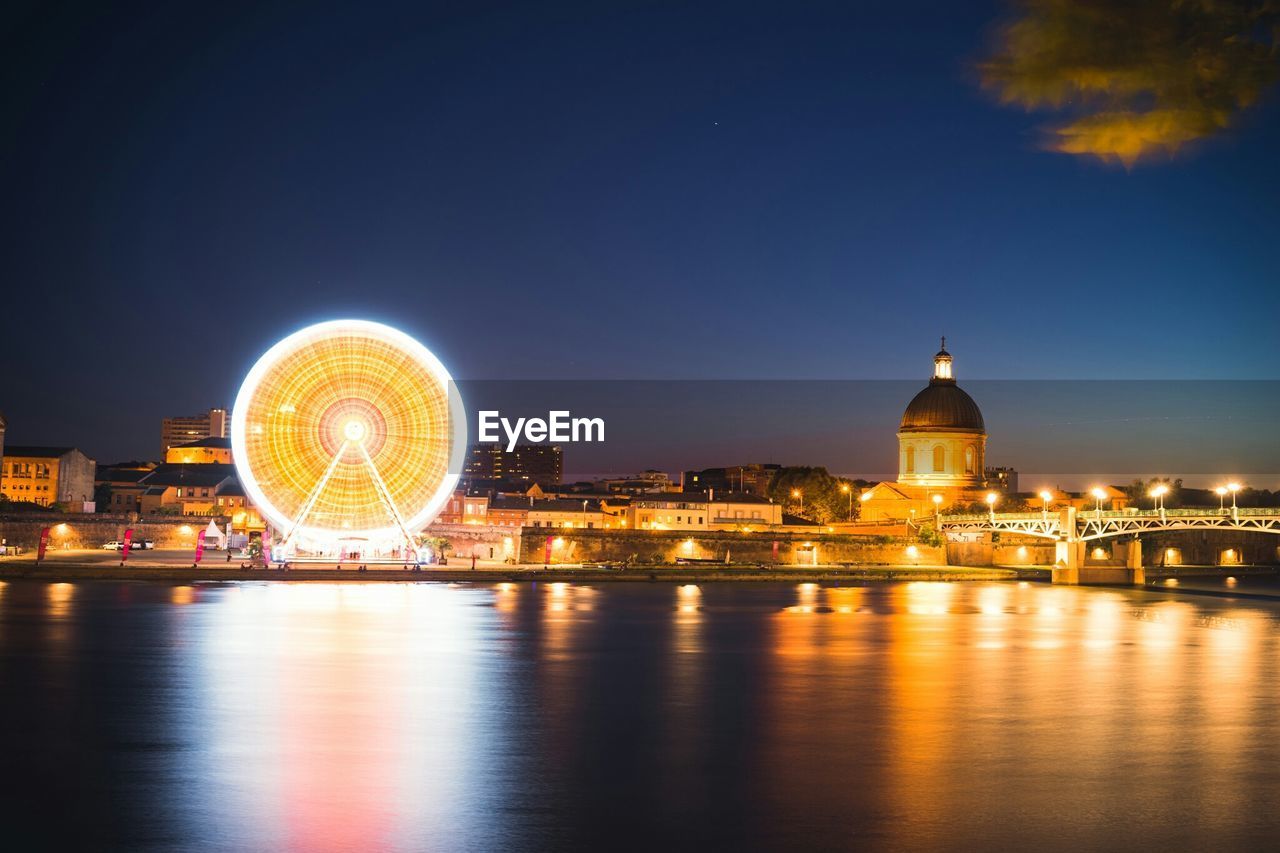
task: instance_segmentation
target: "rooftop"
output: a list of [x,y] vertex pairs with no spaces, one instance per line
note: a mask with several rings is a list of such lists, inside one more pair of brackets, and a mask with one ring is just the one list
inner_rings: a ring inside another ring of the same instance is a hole
[[217,486],[230,477],[235,477],[235,469],[233,465],[220,463],[194,464],[165,463],[161,465],[138,481],[145,486],[181,486],[212,487]]
[[16,445],[5,445],[4,450],[4,456],[9,457],[44,458],[58,458],[78,449],[68,446],[38,446]]
[[206,448],[229,449],[231,446],[231,439],[224,437],[211,437],[213,436],[175,445],[170,449],[197,448]]

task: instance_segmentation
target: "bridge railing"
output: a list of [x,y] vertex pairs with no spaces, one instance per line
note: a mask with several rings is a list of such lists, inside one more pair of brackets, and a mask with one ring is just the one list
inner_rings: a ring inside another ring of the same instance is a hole
[[[1186,508],[1159,510],[1130,508],[1121,510],[1107,510],[1077,509],[1077,517],[1085,520],[1099,517],[1107,519],[1111,518],[1210,517],[1264,517],[1280,516],[1280,508],[1258,507],[1249,508],[1241,507],[1234,509],[1227,507],[1222,509],[1212,508]],[[1032,512],[995,513],[996,522],[1043,519],[1046,515],[1042,510]],[[942,522],[968,523],[990,521],[991,513],[975,514],[941,515]],[[1058,510],[1051,509],[1047,514],[1050,519],[1058,518]]]

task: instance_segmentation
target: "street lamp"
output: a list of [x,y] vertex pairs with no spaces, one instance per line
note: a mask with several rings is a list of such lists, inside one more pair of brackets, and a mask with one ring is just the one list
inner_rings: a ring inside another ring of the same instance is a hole
[[1091,491],[1092,496],[1097,500],[1096,513],[1100,517],[1102,509],[1102,502],[1108,497],[1108,493],[1103,489],[1099,487],[1094,487]]
[[852,522],[852,491],[849,485],[846,483],[841,485],[841,491],[847,495],[848,501],[848,521]]
[[935,526],[940,529],[940,510],[943,500],[943,496],[936,493],[932,495],[931,499],[935,506]]
[[989,508],[989,513],[990,519],[994,524],[994,507],[998,499],[998,495],[994,491],[986,493],[985,500]]
[[799,499],[799,511],[802,512],[804,507],[803,500],[803,495],[800,489],[792,489],[791,494],[792,498]]
[[1231,493],[1232,499],[1232,506],[1233,514],[1237,509],[1237,493],[1243,488],[1238,482],[1231,482],[1227,484],[1227,490]]
[[1164,484],[1159,484],[1150,490],[1149,493],[1153,500],[1153,509],[1158,510],[1163,514],[1164,508],[1164,503],[1163,498],[1169,491],[1169,487]]
[[1214,493],[1218,495],[1220,499],[1220,512],[1225,511],[1225,497],[1228,492],[1227,488],[1223,486],[1219,486],[1214,489]]
[[1049,506],[1052,499],[1052,493],[1047,490],[1042,490],[1038,495],[1043,502],[1043,517],[1047,520]]

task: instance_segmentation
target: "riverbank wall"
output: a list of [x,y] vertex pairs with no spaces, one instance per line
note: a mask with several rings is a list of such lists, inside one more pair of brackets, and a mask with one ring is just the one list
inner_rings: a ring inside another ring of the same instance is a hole
[[418,571],[385,568],[359,572],[349,569],[261,569],[243,570],[212,567],[124,566],[94,564],[46,563],[38,568],[29,562],[0,562],[0,581],[32,580],[48,582],[117,581],[143,581],[169,583],[207,583],[259,581],[308,582],[341,582],[548,583],[646,582],[665,583],[790,582],[981,581],[1018,579],[1019,573],[1005,569],[971,569],[936,566],[918,568],[887,566],[854,568],[832,567],[773,567],[651,566],[617,569],[571,567],[482,569],[429,568]]
[[605,531],[555,528],[551,529],[525,528],[519,542],[519,562],[533,564],[588,563],[596,562],[653,565],[669,565],[681,562],[790,566],[857,565],[884,565],[908,567],[945,565],[946,555],[944,547],[921,544],[908,539],[862,535],[719,531]]
[[28,551],[33,550],[38,546],[41,530],[47,526],[50,530],[48,548],[52,550],[89,549],[99,548],[108,541],[123,539],[126,529],[133,528],[135,540],[145,539],[153,541],[157,548],[194,548],[198,532],[208,526],[210,519],[225,525],[225,519],[207,516],[147,516],[139,518],[128,514],[107,514],[22,513],[0,515],[0,541],[9,546],[16,546]]

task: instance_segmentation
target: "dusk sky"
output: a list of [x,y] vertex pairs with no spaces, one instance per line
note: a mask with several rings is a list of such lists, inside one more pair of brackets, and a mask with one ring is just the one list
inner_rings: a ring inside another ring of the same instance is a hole
[[1003,103],[980,69],[997,50],[1012,7],[1003,3],[598,3],[308,6],[305,17],[294,4],[128,6],[22,4],[0,24],[5,132],[0,135],[4,294],[0,403],[12,443],[78,444],[102,460],[155,453],[161,417],[229,405],[246,370],[274,341],[312,321],[348,315],[386,321],[422,339],[458,377],[477,379],[920,379],[944,333],[965,379],[1274,379],[1280,267],[1280,104],[1270,88],[1219,132],[1129,164],[1045,149],[1055,112]]

